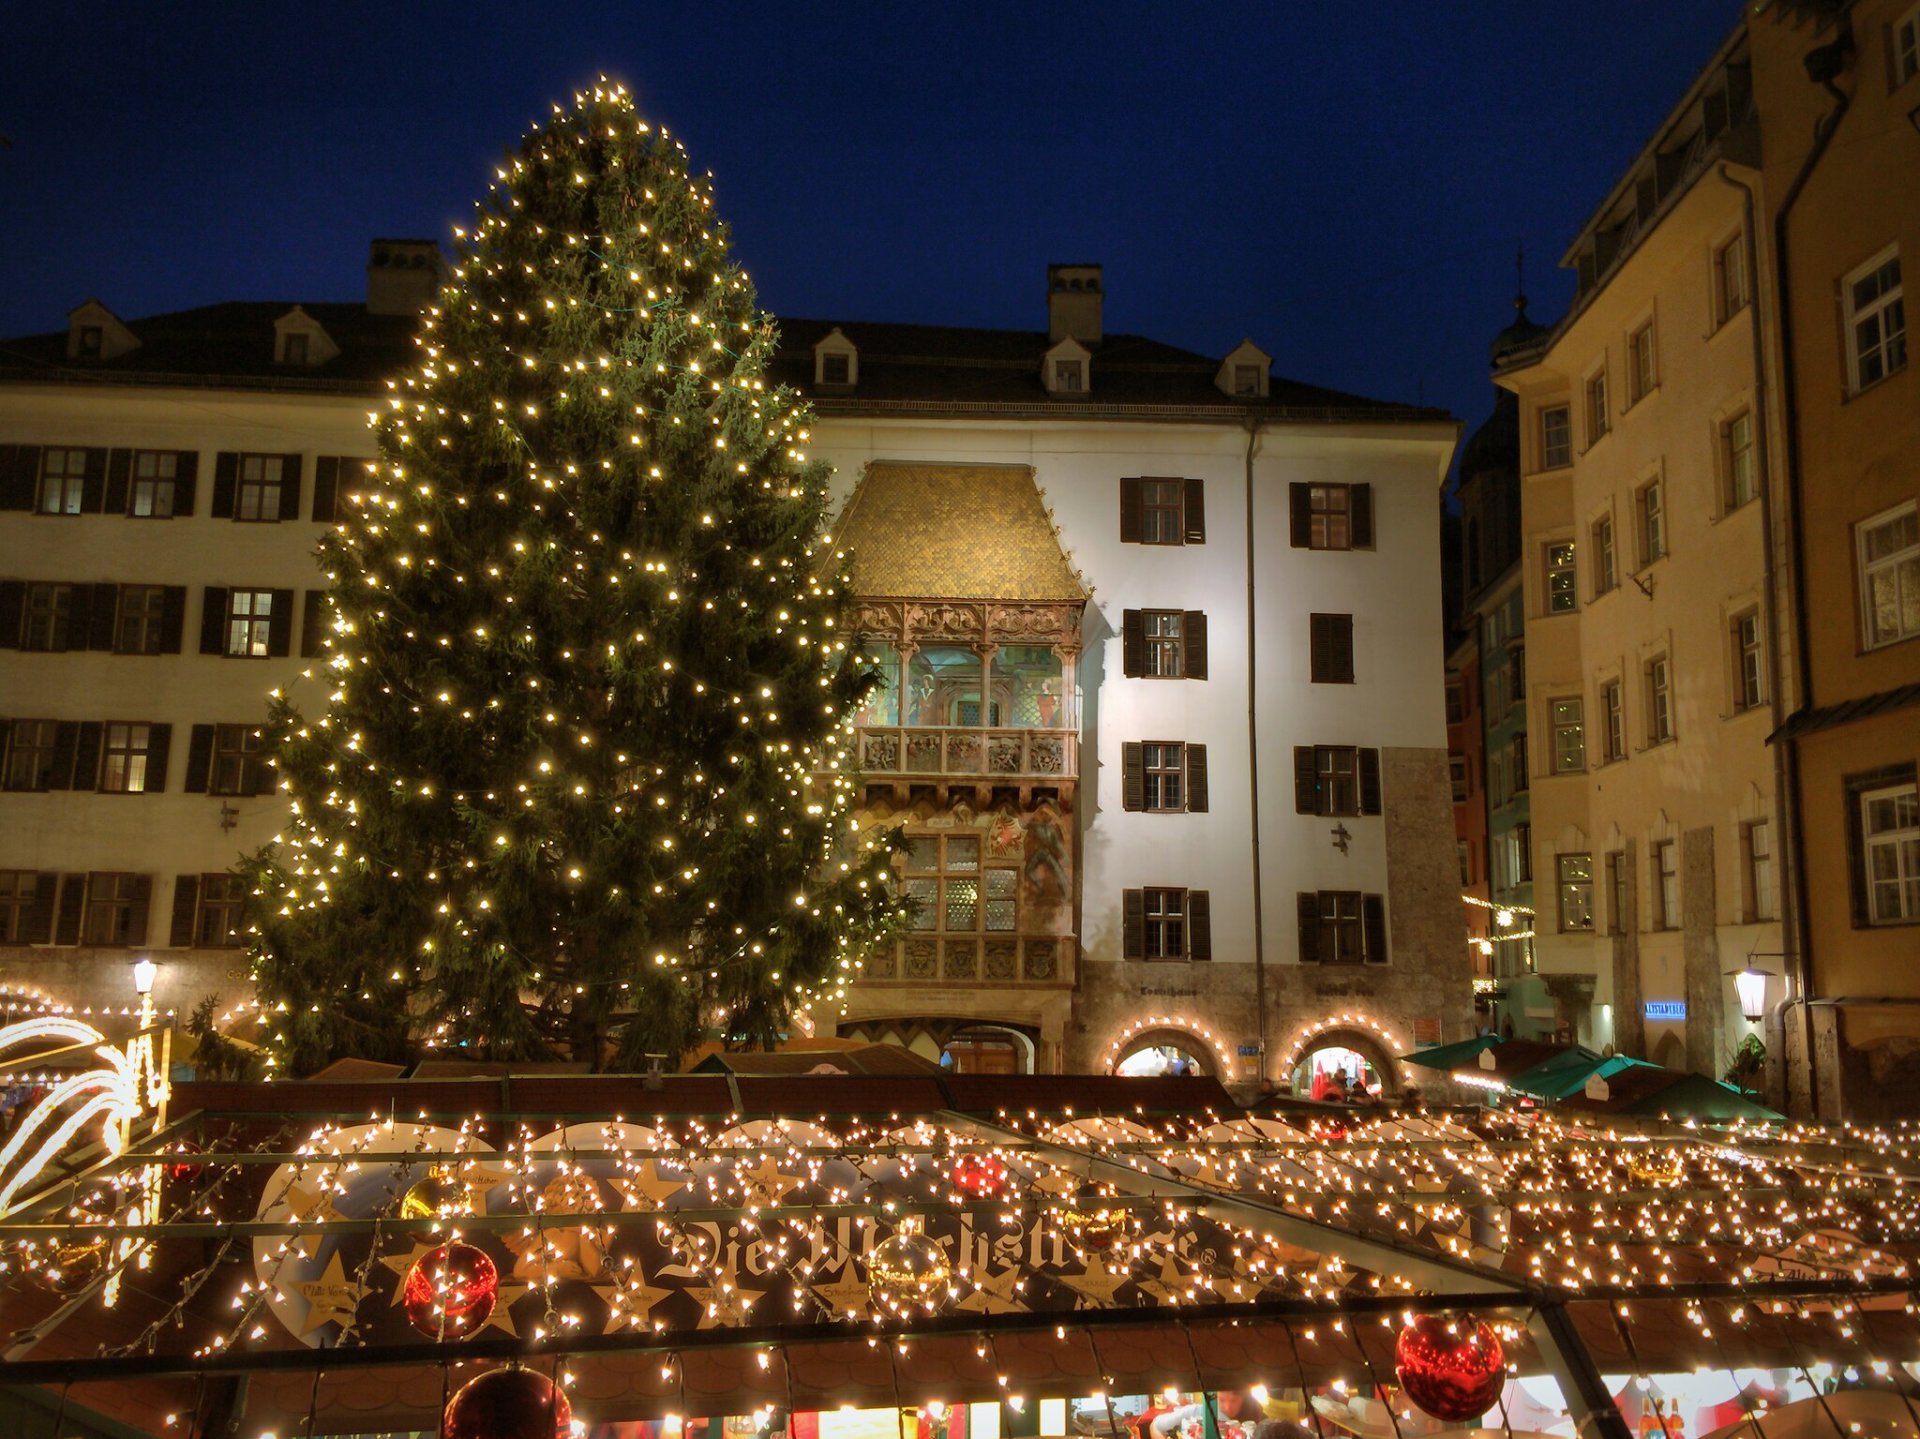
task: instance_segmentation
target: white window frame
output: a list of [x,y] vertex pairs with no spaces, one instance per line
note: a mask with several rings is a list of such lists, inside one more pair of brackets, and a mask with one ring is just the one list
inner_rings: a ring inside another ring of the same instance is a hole
[[1077,358],[1058,358],[1053,361],[1054,369],[1054,389],[1056,393],[1080,394],[1085,392],[1085,362]]
[[1645,569],[1669,554],[1666,538],[1666,518],[1662,476],[1655,475],[1639,487],[1634,495],[1640,553],[1641,568]]
[[1920,5],[1916,5],[1890,27],[1891,47],[1890,63],[1893,87],[1897,89],[1920,73]]
[[[1865,791],[1859,794],[1862,849],[1861,854],[1866,901],[1866,922],[1871,925],[1904,923],[1920,920],[1920,790],[1912,780]],[[1896,807],[1896,826],[1876,833],[1872,826],[1871,805],[1878,800],[1894,800]],[[1875,877],[1875,854],[1884,849],[1891,857],[1891,879]],[[1879,889],[1891,883],[1893,904],[1891,911],[1883,913],[1878,906]],[[1902,825],[1897,820],[1901,800],[1911,802],[1915,823]]]
[[1611,431],[1611,418],[1609,406],[1607,369],[1604,362],[1584,378],[1583,385],[1587,447],[1590,448]]
[[1654,318],[1649,314],[1643,321],[1627,333],[1626,346],[1629,398],[1629,406],[1637,404],[1658,388],[1657,338]]
[[1742,836],[1746,864],[1747,900],[1746,920],[1751,923],[1769,922],[1777,918],[1777,880],[1769,820],[1756,820],[1743,825]]
[[1712,272],[1716,327],[1724,325],[1750,303],[1750,295],[1744,232],[1736,231],[1733,235],[1714,248],[1712,254]]
[[1545,612],[1550,615],[1572,613],[1578,609],[1576,551],[1573,539],[1560,539],[1547,542],[1543,552],[1545,571],[1544,589]]
[[[1752,409],[1743,409],[1730,416],[1719,428],[1722,466],[1725,477],[1725,507],[1728,512],[1739,509],[1758,497],[1758,482]],[[1745,441],[1743,445],[1736,442],[1736,436],[1744,427]]]
[[1655,906],[1652,929],[1667,931],[1680,929],[1677,841],[1668,839],[1655,841],[1650,846],[1650,865],[1651,891]]
[[1648,742],[1650,746],[1670,741],[1674,738],[1671,685],[1672,673],[1668,655],[1662,654],[1648,659],[1645,670],[1648,698]]
[[[1903,276],[1899,266],[1899,246],[1891,244],[1841,280],[1841,300],[1844,320],[1843,345],[1847,359],[1849,392],[1858,393],[1904,369],[1906,361],[1906,328],[1904,319]],[[1855,288],[1891,262],[1896,271],[1889,286],[1865,304],[1856,303]],[[1859,331],[1862,323],[1876,321],[1877,341],[1870,347],[1862,347]],[[1868,378],[1863,377],[1863,363],[1870,355],[1876,360],[1879,372]],[[1890,312],[1896,324],[1888,326]]]
[[1584,702],[1581,696],[1559,696],[1548,701],[1549,726],[1553,741],[1553,773],[1558,774],[1581,773],[1586,767],[1584,724]]
[[1604,761],[1609,763],[1623,760],[1626,756],[1626,735],[1624,719],[1624,686],[1617,676],[1604,681],[1601,686]]
[[[1904,618],[1909,606],[1920,612],[1920,502],[1910,500],[1855,524],[1856,550],[1863,647],[1873,650],[1920,635],[1920,623],[1909,628]],[[1870,533],[1910,516],[1915,516],[1915,543],[1869,559],[1868,541]],[[1882,633],[1876,622],[1877,608],[1874,601],[1874,581],[1882,576],[1889,577],[1894,588],[1896,629]]]
[[1766,683],[1764,641],[1758,608],[1750,608],[1732,616],[1729,626],[1733,652],[1733,695],[1735,712],[1741,713],[1761,707],[1766,700]]
[[[1540,411],[1541,465],[1543,469],[1565,468],[1572,463],[1572,432],[1571,407],[1567,402],[1543,407]],[[1557,446],[1552,436],[1551,417],[1558,415],[1560,435]]]
[[1609,511],[1592,520],[1589,528],[1594,554],[1594,598],[1598,597],[1611,591],[1619,585],[1613,514]]

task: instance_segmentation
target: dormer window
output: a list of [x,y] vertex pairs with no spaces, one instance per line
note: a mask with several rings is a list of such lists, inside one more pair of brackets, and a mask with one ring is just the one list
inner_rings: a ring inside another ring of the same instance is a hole
[[1054,362],[1054,390],[1058,392],[1078,393],[1085,390],[1085,374],[1084,361],[1077,359],[1059,359]]
[[304,365],[308,363],[309,347],[309,336],[303,333],[289,333],[282,337],[281,363],[289,365]]
[[1269,396],[1269,378],[1272,358],[1247,338],[1224,358],[1215,378],[1216,389],[1231,398],[1239,400],[1258,400]]
[[274,361],[281,366],[307,368],[323,365],[337,358],[341,352],[322,324],[300,306],[295,306],[274,321]]
[[1068,337],[1049,348],[1042,357],[1041,377],[1044,388],[1050,396],[1085,397],[1090,389],[1091,369],[1091,352],[1075,338]]
[[1233,367],[1233,385],[1235,395],[1239,397],[1255,397],[1259,394],[1260,369],[1257,365],[1240,363]]
[[821,355],[820,370],[820,383],[832,385],[846,385],[851,383],[851,356],[844,353],[829,353]]
[[836,327],[814,345],[815,369],[815,384],[824,387],[852,387],[858,383],[858,349],[840,328]]
[[77,358],[95,359],[100,358],[104,347],[104,328],[96,325],[81,326],[78,331]]
[[66,355],[69,360],[115,360],[139,348],[140,342],[119,318],[97,299],[90,299],[68,312]]

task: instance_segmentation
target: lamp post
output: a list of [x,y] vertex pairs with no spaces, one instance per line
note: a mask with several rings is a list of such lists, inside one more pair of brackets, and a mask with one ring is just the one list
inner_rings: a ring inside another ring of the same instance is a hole
[[150,1026],[153,1014],[152,991],[158,966],[150,956],[142,956],[132,963],[132,977],[140,1003],[140,1027],[143,1031]]
[[1734,981],[1742,1016],[1750,1025],[1759,1026],[1765,1015],[1765,1000],[1768,981],[1774,977],[1772,972],[1751,964],[1739,970],[1729,972]]

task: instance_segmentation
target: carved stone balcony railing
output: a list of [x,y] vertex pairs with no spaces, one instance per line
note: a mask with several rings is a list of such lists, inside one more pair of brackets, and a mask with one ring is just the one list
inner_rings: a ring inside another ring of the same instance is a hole
[[933,985],[991,985],[1026,984],[1044,986],[1071,985],[1071,939],[1063,936],[1023,936],[1012,934],[965,936],[916,933],[881,947],[864,960],[863,982]]
[[865,776],[983,776],[1028,779],[1063,779],[1077,776],[1077,733],[1068,730],[1033,728],[893,727],[861,727],[857,732],[856,764]]

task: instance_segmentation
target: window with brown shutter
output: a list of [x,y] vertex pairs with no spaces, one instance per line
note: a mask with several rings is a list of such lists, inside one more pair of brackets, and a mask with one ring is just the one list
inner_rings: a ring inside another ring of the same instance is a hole
[[193,874],[176,875],[169,929],[169,946],[176,948],[190,948],[194,942],[195,920],[200,876]]
[[1205,543],[1204,492],[1204,480],[1190,477],[1183,481],[1183,542],[1190,545]]
[[1126,741],[1122,747],[1122,766],[1123,810],[1132,812],[1145,810],[1144,744]]
[[1297,892],[1299,962],[1333,964],[1384,963],[1389,959],[1384,895],[1349,891]]
[[317,522],[332,522],[335,516],[339,478],[343,467],[349,463],[340,457],[323,455],[316,459],[311,518]]
[[1156,813],[1205,812],[1207,805],[1206,746],[1181,742],[1153,741],[1122,743],[1123,810]]
[[86,876],[86,899],[81,941],[88,945],[109,946],[140,946],[145,944],[152,877],[143,873],[95,872]]
[[1343,746],[1295,746],[1294,757],[1297,813],[1331,816],[1350,816],[1380,813],[1381,798],[1378,749]]
[[1200,611],[1185,611],[1182,617],[1183,659],[1183,671],[1186,678],[1204,681],[1208,676],[1207,621],[1205,613]]
[[86,874],[65,874],[61,878],[53,944],[71,946],[79,944],[85,910],[87,878]]
[[1144,957],[1144,889],[1125,889],[1123,893],[1123,958],[1137,959]]
[[1315,613],[1310,615],[1310,663],[1311,681],[1315,683],[1354,683],[1353,620],[1350,614]]
[[1320,959],[1320,913],[1319,896],[1317,892],[1297,892],[1298,960],[1302,963],[1318,963]]
[[1208,789],[1206,745],[1189,743],[1184,746],[1186,766],[1186,807],[1189,813],[1199,813],[1208,811]]
[[1136,609],[1128,609],[1123,612],[1122,636],[1123,644],[1123,674],[1128,677],[1139,677],[1145,675],[1145,635],[1144,612]]
[[1205,543],[1204,481],[1197,478],[1127,477],[1120,480],[1120,537],[1122,542],[1156,545],[1183,545]]
[[307,590],[305,594],[301,631],[300,654],[302,658],[315,658],[323,653],[323,631],[326,621],[325,590]]
[[1328,484],[1292,483],[1289,488],[1289,526],[1291,547],[1321,550],[1371,549],[1374,544],[1374,521],[1370,484]]
[[1365,950],[1365,962],[1370,963],[1385,963],[1388,959],[1387,929],[1383,895],[1370,893],[1362,895],[1363,930]]
[[1349,505],[1351,528],[1351,547],[1357,549],[1372,549],[1374,545],[1374,518],[1370,483],[1359,483],[1349,487]]
[[1358,750],[1360,812],[1364,815],[1379,815],[1382,811],[1382,792],[1379,750],[1374,748],[1364,747]]

